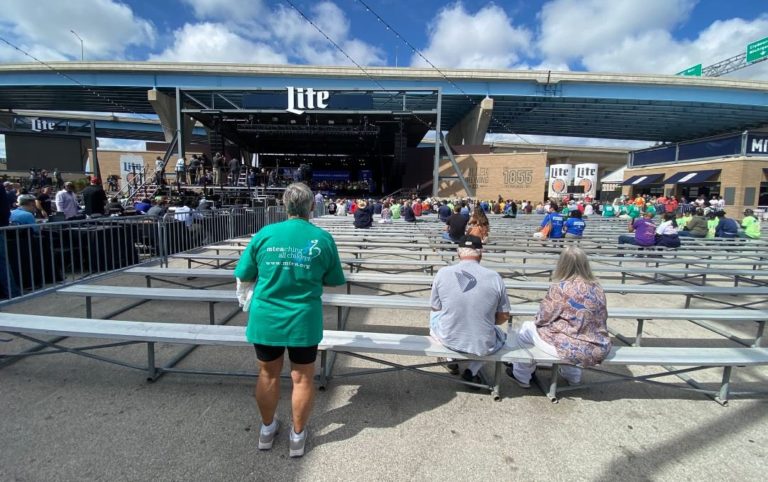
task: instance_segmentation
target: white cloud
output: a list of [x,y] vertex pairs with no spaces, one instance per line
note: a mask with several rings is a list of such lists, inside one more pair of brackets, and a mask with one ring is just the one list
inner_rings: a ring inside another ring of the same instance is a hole
[[[577,62],[590,71],[672,74],[699,63],[706,66],[733,56],[749,43],[764,37],[768,29],[768,14],[752,20],[737,18],[715,21],[692,39],[677,39],[673,34],[674,29],[688,18],[696,2],[692,0],[649,0],[642,2],[631,0],[604,1],[600,0],[554,0],[544,6],[540,14],[541,32],[538,43],[546,62]],[[731,75],[751,79],[768,78],[768,65],[759,64]]]
[[287,58],[264,43],[250,41],[230,31],[225,24],[207,23],[185,24],[181,29],[174,31],[174,43],[160,54],[150,55],[149,61],[179,61],[253,63],[266,64],[283,64],[287,62]]
[[608,49],[628,38],[653,31],[668,31],[686,19],[696,3],[695,0],[647,0],[640,2],[636,0],[553,0],[543,6],[539,16],[541,23],[541,32],[539,40],[540,49],[546,58],[555,61],[565,61],[577,59],[593,52]]
[[[72,1],[50,0],[3,0],[0,33],[11,37],[23,48],[42,60],[80,59],[81,43],[69,30],[74,30],[83,40],[86,59],[109,59],[122,57],[127,46],[153,45],[156,37],[155,29],[152,23],[135,15],[129,6],[112,0],[82,0]],[[11,49],[2,49],[0,53],[0,60],[6,61],[17,60],[32,60]]]
[[[461,2],[443,8],[438,14],[437,19],[429,25],[429,44],[422,52],[427,59],[438,67],[506,69],[514,67],[521,57],[530,55],[532,33],[524,27],[516,27],[503,9],[491,3],[473,14],[468,13]],[[422,58],[415,54],[411,58],[411,65],[421,67],[428,65]]]
[[[260,1],[250,2],[239,0],[231,2],[222,0],[184,0],[193,8],[193,12],[200,22],[186,25],[174,32],[174,43],[163,52],[150,56],[150,60],[175,60],[214,62],[283,63],[293,62],[320,65],[351,65],[350,61],[321,34],[294,10],[281,5],[270,8]],[[333,2],[325,1],[313,5],[308,13],[313,22],[350,55],[354,61],[362,65],[381,65],[386,61],[381,49],[355,38],[351,37],[349,20],[344,12]]]

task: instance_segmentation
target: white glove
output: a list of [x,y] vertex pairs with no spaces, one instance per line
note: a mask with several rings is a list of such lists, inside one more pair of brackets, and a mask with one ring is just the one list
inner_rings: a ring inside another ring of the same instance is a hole
[[248,312],[249,310],[252,299],[255,282],[245,282],[236,277],[237,286],[236,284],[236,294],[239,304],[242,308],[242,312]]

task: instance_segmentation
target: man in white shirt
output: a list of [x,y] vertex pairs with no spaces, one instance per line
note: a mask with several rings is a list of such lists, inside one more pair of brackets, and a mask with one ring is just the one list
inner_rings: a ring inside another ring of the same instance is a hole
[[185,158],[181,157],[177,161],[175,168],[177,180],[177,184],[181,184],[182,182],[186,182],[186,163]]
[[64,214],[66,220],[78,215],[79,206],[74,191],[74,186],[72,182],[66,182],[64,185],[64,189],[58,192],[55,197],[56,211]]

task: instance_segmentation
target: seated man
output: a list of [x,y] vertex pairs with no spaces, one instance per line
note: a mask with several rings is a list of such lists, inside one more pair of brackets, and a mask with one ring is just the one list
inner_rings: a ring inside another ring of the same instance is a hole
[[[558,207],[556,203],[552,202],[549,208],[549,212],[543,219],[536,233],[534,233],[533,237],[539,239],[548,237],[552,239],[558,239],[563,238],[563,226],[565,222],[565,216],[558,211]],[[545,236],[542,231],[547,225],[550,225],[549,231]]]
[[454,208],[454,214],[448,217],[445,227],[445,231],[442,235],[443,239],[454,242],[458,242],[461,237],[464,236],[469,219],[460,214],[461,208],[458,204]]
[[761,226],[759,218],[754,213],[753,209],[745,209],[744,213],[744,217],[740,226],[745,230],[740,232],[738,237],[754,239],[759,239],[761,235]]
[[[458,243],[458,256],[460,260],[458,264],[442,268],[435,276],[431,293],[430,335],[448,348],[454,351],[482,356],[489,355],[499,350],[505,344],[506,334],[496,326],[507,322],[511,310],[503,280],[496,271],[480,266],[482,254],[482,244],[480,239],[475,236],[463,236]],[[481,381],[477,374],[483,363],[476,361],[470,363],[461,376],[464,380],[476,383]],[[458,364],[453,363],[446,366],[452,374],[459,374]]]
[[19,206],[10,213],[9,223],[12,225],[31,225],[33,230],[35,233],[39,232],[39,228],[36,224],[34,213],[36,212],[36,200],[35,196],[27,194],[19,195],[17,202]]
[[643,216],[630,222],[628,228],[628,232],[635,233],[634,236],[630,235],[620,235],[618,239],[618,244],[628,244],[646,247],[655,245],[656,225],[652,222],[653,214],[646,212]]

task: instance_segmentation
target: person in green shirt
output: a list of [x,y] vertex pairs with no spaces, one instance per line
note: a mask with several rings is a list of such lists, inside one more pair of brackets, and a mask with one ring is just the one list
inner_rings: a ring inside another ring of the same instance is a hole
[[346,283],[335,242],[328,232],[310,223],[309,217],[315,206],[311,190],[304,183],[293,183],[285,189],[283,200],[288,217],[286,221],[265,226],[255,234],[238,263],[234,275],[240,282],[254,282],[246,335],[247,341],[254,344],[259,364],[259,375],[255,392],[256,401],[262,418],[258,448],[263,451],[271,448],[280,425],[274,417],[280,395],[280,377],[286,348],[291,362],[291,377],[293,381],[292,408],[293,427],[289,439],[289,456],[303,456],[306,437],[306,426],[313,403],[315,362],[318,348],[323,336],[323,314],[321,298],[324,286],[338,286]]
[[745,231],[739,232],[739,237],[745,238],[756,239],[760,239],[761,233],[761,229],[760,220],[754,215],[754,211],[751,209],[746,209],[744,212],[745,217],[742,221],[741,226]]
[[602,212],[602,216],[606,218],[611,218],[615,216],[615,210],[613,205],[609,203],[605,203],[603,207]]
[[630,218],[634,220],[634,219],[638,218],[641,214],[640,209],[634,204],[630,204],[626,206],[626,212],[629,217]]
[[645,208],[645,212],[648,213],[652,214],[654,217],[657,213],[657,210],[655,206],[651,203],[647,203]]
[[715,234],[716,230],[719,220],[715,215],[713,211],[709,211],[711,212],[707,216],[707,233],[705,238],[710,239],[715,238]]
[[391,207],[390,210],[392,219],[399,219],[401,216],[401,206],[400,202],[395,201]]

